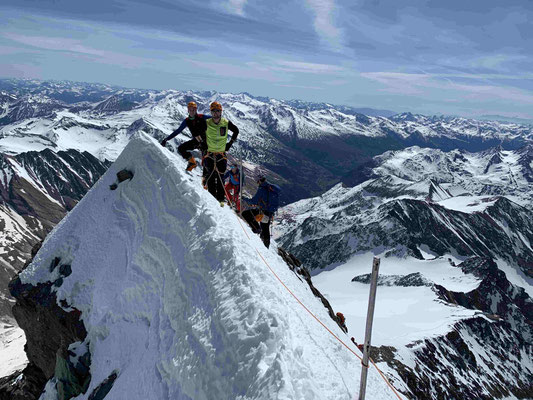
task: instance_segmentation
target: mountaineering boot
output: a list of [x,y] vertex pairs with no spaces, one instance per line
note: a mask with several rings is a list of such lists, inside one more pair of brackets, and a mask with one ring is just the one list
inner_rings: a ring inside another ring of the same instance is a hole
[[220,204],[221,207],[224,207],[224,201],[221,201]]
[[195,158],[192,156],[191,156],[188,161],[188,162],[187,166],[186,171],[190,171],[197,167],[197,164]]

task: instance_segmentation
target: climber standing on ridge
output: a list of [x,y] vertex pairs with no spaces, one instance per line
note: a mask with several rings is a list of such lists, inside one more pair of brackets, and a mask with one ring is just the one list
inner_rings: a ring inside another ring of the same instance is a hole
[[234,205],[237,212],[240,213],[240,200],[239,195],[241,182],[241,178],[239,169],[237,165],[233,165],[230,170],[225,173],[224,178],[225,182],[229,177],[229,182],[225,186],[225,190],[227,194],[229,201]]
[[[226,153],[231,147],[238,137],[239,129],[230,121],[222,117],[222,106],[218,101],[213,101],[210,106],[212,117],[206,121],[207,127],[206,135],[207,151],[204,161],[206,181],[208,190],[220,203],[222,207],[224,204],[225,194],[223,177],[227,166],[227,160]],[[229,142],[227,142],[228,130],[232,131],[233,133]]]
[[199,147],[202,151],[205,151],[206,145],[206,140],[205,138],[207,126],[206,122],[211,116],[197,113],[197,105],[193,100],[187,104],[188,116],[175,131],[162,141],[161,144],[165,148],[167,142],[172,139],[180,133],[187,127],[188,127],[193,137],[192,139],[183,143],[178,147],[178,151],[182,157],[188,161],[188,164],[186,170],[190,171],[196,167],[197,163],[191,152],[191,151]]
[[279,195],[281,190],[279,186],[267,182],[265,176],[261,175],[257,181],[258,185],[258,189],[253,198],[247,201],[250,205],[255,205],[257,208],[250,209],[243,212],[242,216],[250,226],[254,233],[259,233],[260,237],[267,248],[269,248],[270,242],[270,226],[272,222],[274,214],[277,210],[279,206]]

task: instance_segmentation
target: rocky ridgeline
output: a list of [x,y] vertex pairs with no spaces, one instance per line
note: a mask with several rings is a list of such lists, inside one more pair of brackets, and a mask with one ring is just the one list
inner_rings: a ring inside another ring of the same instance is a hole
[[[23,284],[18,276],[9,283],[10,292],[17,302],[13,308],[13,313],[20,327],[24,330],[27,340],[25,350],[29,363],[23,371],[0,379],[0,400],[29,400],[38,399],[47,384],[55,388],[58,400],[67,400],[87,392],[91,379],[90,369],[91,357],[86,329],[81,319],[81,312],[63,301],[59,306],[55,291],[72,272],[70,265],[62,263],[61,259],[55,258],[50,266],[50,273],[56,272],[57,279],[52,282],[41,283],[37,285]],[[88,399],[93,400],[102,400],[111,389],[119,371],[115,371],[91,392]]]
[[[52,272],[57,268],[59,275],[58,279],[53,282],[48,282],[34,286],[30,284],[22,284],[18,276],[10,283],[9,288],[12,296],[16,298],[17,302],[13,308],[13,313],[20,327],[25,331],[27,342],[25,346],[25,351],[29,361],[29,365],[24,371],[6,379],[0,389],[0,396],[8,396],[12,399],[37,399],[43,390],[46,382],[55,376],[59,387],[58,391],[62,400],[70,398],[86,391],[90,380],[89,368],[90,364],[90,354],[86,348],[81,356],[68,349],[70,345],[83,342],[87,334],[86,330],[80,318],[81,314],[79,310],[73,309],[67,304],[58,305],[54,288],[60,287],[64,278],[71,274],[71,269],[69,265],[61,265],[61,260],[56,258],[50,267]],[[27,384],[32,381],[32,385]]]
[[[407,254],[417,258],[423,259],[418,247],[426,245],[437,255],[447,255],[453,250],[462,256],[476,256],[499,257],[519,266],[527,276],[533,277],[533,252],[527,243],[533,243],[533,212],[503,197],[499,197],[482,212],[466,213],[449,209],[436,203],[415,199],[393,200],[383,204],[375,210],[365,210],[365,205],[358,206],[357,201],[336,213],[328,220],[319,216],[306,218],[300,226],[280,238],[280,243],[302,260],[312,269],[317,269],[337,262],[342,263],[358,252],[370,251],[376,248],[388,249],[386,255],[402,256]],[[343,225],[340,217],[350,222]],[[367,205],[368,200],[360,200]]]
[[[419,287],[423,286],[432,287],[433,283],[422,275],[423,274],[416,272],[418,273],[412,273],[404,276],[400,275],[378,275],[377,286],[390,286],[413,287]],[[351,282],[357,282],[367,284],[371,283],[371,274],[365,274],[354,277]]]

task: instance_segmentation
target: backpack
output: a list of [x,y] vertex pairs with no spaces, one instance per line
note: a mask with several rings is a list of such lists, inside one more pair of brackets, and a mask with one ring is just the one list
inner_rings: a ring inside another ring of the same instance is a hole
[[277,211],[279,207],[279,197],[281,190],[281,188],[277,185],[268,183],[267,194],[267,203],[265,207],[265,210],[273,213]]

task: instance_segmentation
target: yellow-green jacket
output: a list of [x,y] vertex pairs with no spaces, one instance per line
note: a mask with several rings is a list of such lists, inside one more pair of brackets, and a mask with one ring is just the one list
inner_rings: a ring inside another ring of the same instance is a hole
[[[223,152],[227,151],[236,140],[239,132],[239,129],[232,122],[225,119],[226,118],[221,118],[220,122],[217,125],[212,118],[206,121],[207,125],[206,136],[207,147],[209,152]],[[228,135],[228,130],[232,131],[233,134],[228,145],[226,144]]]

